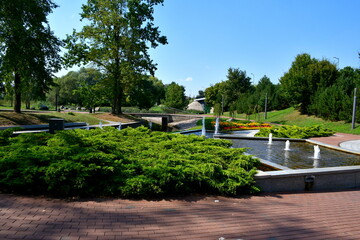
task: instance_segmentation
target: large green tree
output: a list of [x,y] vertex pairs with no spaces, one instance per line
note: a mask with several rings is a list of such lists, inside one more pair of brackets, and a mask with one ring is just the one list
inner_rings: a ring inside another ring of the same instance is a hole
[[45,93],[53,83],[52,78],[52,73],[60,70],[60,56],[58,55],[60,42],[53,34],[48,23],[47,17],[57,5],[50,0],[10,0],[12,1],[0,0],[0,72],[5,77],[5,81],[10,82],[14,89],[14,112],[21,112],[21,107],[22,93],[26,92],[28,96],[34,95],[36,98],[45,97]]
[[172,83],[166,86],[165,99],[164,104],[168,107],[176,108],[177,109],[181,109],[185,108],[188,103],[188,102],[186,99],[185,92],[185,88],[182,86],[174,82],[172,82]]
[[327,88],[333,84],[336,80],[338,72],[335,65],[331,63],[327,60],[318,60],[305,53],[297,55],[288,72],[287,72],[281,77],[280,81],[282,90],[286,99],[290,103],[294,105],[298,105],[301,112],[304,113],[309,113],[309,107],[311,103],[312,98],[319,89]]
[[210,107],[215,107],[216,104],[222,104],[223,92],[224,86],[224,82],[220,82],[205,89],[205,91],[206,105]]
[[161,101],[165,99],[165,87],[161,80],[160,80],[155,77],[149,76],[145,76],[142,78],[138,79],[137,84],[132,87],[127,99],[127,103],[132,106],[136,106],[142,109],[149,109],[156,104],[160,104]]
[[104,73],[107,79],[106,83],[108,90],[111,94],[112,113],[116,114],[120,114],[123,103],[124,94],[129,91],[125,88],[131,85],[143,75],[150,73],[152,76],[156,68],[148,53],[149,45],[154,48],[161,44],[167,44],[166,37],[160,35],[158,28],[154,26],[153,19],[154,6],[158,4],[162,4],[164,0],[88,0],[87,4],[83,5],[81,17],[88,25],[84,26],[82,30],[74,33],[66,39],[66,45],[68,52],[65,56],[67,65],[91,63],[101,69]]
[[[329,120],[337,121],[342,120],[350,122],[352,117],[352,108],[353,100],[354,88],[360,86],[360,70],[349,67],[344,67],[346,68],[340,70],[338,76],[335,83],[329,87],[319,89],[313,97],[312,103],[310,107],[311,113],[316,115],[319,117]],[[358,110],[357,114],[360,114]]]
[[224,83],[223,89],[224,97],[224,104],[226,109],[228,109],[234,107],[235,103],[239,98],[242,94],[251,91],[253,91],[253,87],[251,84],[251,78],[247,76],[246,72],[241,70],[237,68],[229,68],[228,70],[227,79]]

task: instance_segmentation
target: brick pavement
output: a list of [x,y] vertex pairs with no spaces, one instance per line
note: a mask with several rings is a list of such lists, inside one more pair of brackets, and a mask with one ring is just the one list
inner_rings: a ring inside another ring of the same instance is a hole
[[327,144],[339,147],[341,142],[356,140],[360,140],[360,135],[356,135],[343,133],[335,133],[333,136],[325,137],[309,138],[312,140]]
[[130,239],[147,239],[151,240],[160,239],[242,239],[247,240],[260,239],[271,240],[294,239],[360,239],[360,229],[357,224],[360,217],[360,189],[348,191],[287,194],[285,193],[236,198],[216,197],[204,197],[200,196],[157,201],[109,199],[93,199],[77,201],[69,201],[63,200],[0,194],[0,239],[29,239],[70,240],[97,239],[101,240]]

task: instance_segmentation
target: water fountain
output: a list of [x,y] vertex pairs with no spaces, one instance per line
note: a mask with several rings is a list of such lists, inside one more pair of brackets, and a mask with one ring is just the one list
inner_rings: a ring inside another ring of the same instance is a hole
[[272,133],[269,134],[269,139],[268,144],[271,145],[272,143]]
[[149,129],[152,130],[152,122],[150,120],[148,124],[149,124]]
[[320,149],[318,145],[315,145],[314,148],[314,157],[312,158],[316,159],[320,159]]
[[202,129],[201,136],[206,136],[205,120],[205,117],[203,117],[202,122]]
[[[275,138],[270,146],[267,139],[261,140],[250,140],[246,138],[244,139],[236,139],[232,138],[233,146],[235,148],[248,148],[246,152],[257,157],[280,165],[284,165],[289,168],[294,169],[314,168],[314,160],[319,160],[315,162],[315,167],[317,166],[322,168],[327,167],[347,166],[360,165],[360,156],[346,153],[327,148],[321,148],[321,155],[317,152],[314,159],[314,145],[310,143],[306,143],[305,141],[298,141],[290,140],[290,150],[285,152],[284,147],[285,144],[283,140],[276,140]],[[315,159],[317,157],[320,159]]]
[[[247,148],[246,153],[267,161],[284,166],[291,169],[301,169],[335,167],[360,165],[360,156],[330,149],[325,147],[321,149],[321,157],[320,154],[320,150],[319,146],[314,147],[313,143],[308,143],[304,140],[291,140],[291,148],[290,145],[290,140],[277,138],[273,139],[273,134],[269,134],[268,139],[251,139],[247,136],[241,136],[236,133],[232,135],[227,132],[225,134],[221,133],[217,134],[216,138],[227,139],[231,140],[233,143],[232,148]],[[198,133],[190,132],[184,134],[193,134],[205,136],[206,133],[210,139],[213,134],[205,132],[205,117],[203,119],[203,123],[202,130],[198,130]],[[216,121],[215,123],[215,131],[216,129]],[[284,146],[284,140],[285,142],[285,149]]]
[[119,122],[118,130],[121,130],[122,126],[122,124],[123,123]]
[[102,129],[103,129],[102,121],[100,121],[99,124],[99,128]]
[[219,134],[219,117],[216,118],[215,129],[215,133],[213,134]]
[[290,142],[288,139],[285,144],[285,149],[283,150],[288,151],[290,150]]
[[87,130],[91,129],[89,127],[89,125],[90,124],[86,123],[86,130]]

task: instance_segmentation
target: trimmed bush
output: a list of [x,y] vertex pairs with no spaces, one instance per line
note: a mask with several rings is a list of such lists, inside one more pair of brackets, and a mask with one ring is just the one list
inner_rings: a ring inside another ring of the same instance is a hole
[[324,137],[333,135],[335,132],[329,129],[323,128],[319,126],[306,127],[292,126],[284,125],[286,126],[274,126],[270,128],[263,128],[254,136],[261,137],[268,137],[271,132],[273,135],[273,137],[282,138],[291,138],[304,139],[314,137]]
[[229,195],[235,195],[240,193],[258,191],[254,184],[254,177],[259,160],[243,154],[244,149],[230,149],[231,142],[224,140],[207,139],[193,135],[188,136],[158,132],[153,132],[143,127],[135,129],[129,128],[119,131],[113,128],[96,129],[87,131],[79,129],[74,130],[60,131],[53,135],[45,133],[25,134],[12,138],[0,147],[0,190],[8,192],[42,194],[61,197],[82,196],[153,197],[195,193],[205,193]]

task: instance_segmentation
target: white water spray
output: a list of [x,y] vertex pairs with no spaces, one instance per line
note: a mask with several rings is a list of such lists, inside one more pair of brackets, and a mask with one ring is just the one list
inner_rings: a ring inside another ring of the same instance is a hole
[[205,117],[203,117],[202,124],[202,131],[201,136],[206,136],[205,120]]
[[269,140],[268,144],[271,145],[272,143],[272,133],[270,133],[269,136]]

